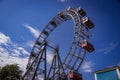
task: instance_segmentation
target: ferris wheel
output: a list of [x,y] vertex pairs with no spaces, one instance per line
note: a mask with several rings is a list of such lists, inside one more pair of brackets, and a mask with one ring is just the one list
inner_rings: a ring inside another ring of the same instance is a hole
[[[80,73],[79,75],[79,70],[85,58],[86,52],[93,52],[94,50],[94,49],[93,45],[89,42],[89,39],[91,36],[90,28],[91,30],[94,26],[93,22],[86,16],[86,12],[81,8],[79,7],[76,9],[71,8],[73,7],[69,7],[65,10],[60,12],[54,17],[50,20],[50,21],[45,27],[40,34],[35,43],[33,47],[30,55],[29,58],[27,66],[26,71],[22,79],[25,80],[67,80],[71,79],[76,80],[82,80],[81,75]],[[67,20],[72,20],[74,24],[74,35],[72,41],[72,42],[68,51],[65,57],[64,56],[64,60],[61,60],[60,56],[59,55],[59,49],[58,47],[54,47],[47,42],[47,40],[49,36],[54,30],[56,28],[61,24],[64,22],[69,21]],[[54,55],[50,64],[47,61],[47,54],[49,54],[48,51],[52,51],[50,52],[54,54]]]

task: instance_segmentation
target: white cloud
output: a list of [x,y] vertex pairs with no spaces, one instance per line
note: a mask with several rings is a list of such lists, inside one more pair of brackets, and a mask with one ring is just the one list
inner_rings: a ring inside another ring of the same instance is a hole
[[20,51],[24,54],[29,55],[29,51],[28,53],[24,48],[20,47],[18,47],[18,51]]
[[82,71],[83,71],[87,73],[92,72],[93,63],[91,61],[83,63],[81,67]]
[[26,24],[24,25],[34,36],[35,37],[37,38],[39,35],[39,31],[30,26],[31,25]]
[[0,32],[0,66],[2,67],[6,65],[7,64],[18,64],[23,71],[25,71],[26,65],[28,61],[29,52],[27,52],[24,48],[20,47],[16,44],[11,41],[10,37],[7,36]]
[[[4,34],[0,32],[0,66],[2,67],[6,65],[7,64],[18,64],[23,71],[25,72],[26,70],[26,66],[28,62],[28,58],[30,53],[28,52],[23,48],[19,46],[18,45],[18,44],[12,42],[9,36],[7,36]],[[31,33],[36,37],[38,37],[38,33],[39,35],[38,31],[37,31],[31,27],[27,25],[26,28],[28,28]],[[51,63],[53,58],[53,54],[49,51],[48,50],[47,57],[47,61],[50,65]],[[29,42],[26,44],[29,44],[29,46],[33,46],[33,42]]]
[[107,47],[102,48],[96,51],[96,53],[102,53],[107,54],[114,50],[118,45],[120,43],[115,42],[117,43],[113,42],[111,43],[109,43]]
[[10,40],[10,38],[9,37],[4,35],[4,34],[0,32],[0,44],[5,44],[6,46],[7,43],[11,43]]

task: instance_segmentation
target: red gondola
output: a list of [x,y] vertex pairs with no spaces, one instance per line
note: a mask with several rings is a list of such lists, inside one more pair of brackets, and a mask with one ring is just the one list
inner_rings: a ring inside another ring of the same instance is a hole
[[88,51],[89,52],[93,52],[94,50],[94,48],[92,44],[91,44],[86,40],[85,39],[82,43],[81,47]]
[[86,13],[83,9],[79,7],[79,8],[76,9],[79,14],[83,17],[87,14]]
[[72,70],[72,72],[71,70],[68,76],[69,79],[78,80],[82,80],[82,75]]
[[94,27],[94,25],[92,21],[87,17],[86,17],[84,18],[83,19],[83,24],[84,24],[90,29]]

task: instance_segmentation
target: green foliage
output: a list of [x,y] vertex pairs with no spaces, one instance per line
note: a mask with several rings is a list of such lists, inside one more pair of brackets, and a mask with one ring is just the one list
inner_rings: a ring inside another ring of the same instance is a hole
[[19,80],[21,78],[22,74],[22,70],[20,70],[19,66],[17,64],[13,64],[11,65],[7,65],[1,68],[0,69],[0,80]]

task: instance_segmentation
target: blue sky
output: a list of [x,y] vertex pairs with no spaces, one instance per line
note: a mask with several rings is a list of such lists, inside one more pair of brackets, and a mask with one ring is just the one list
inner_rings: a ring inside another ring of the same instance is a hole
[[[86,57],[87,61],[83,64],[83,67],[81,67],[81,72],[83,75],[84,80],[86,80],[90,79],[94,80],[94,77],[93,72],[97,70],[112,66],[119,65],[120,65],[120,36],[119,38],[120,32],[120,4],[120,0],[0,0],[0,63],[1,61],[0,66],[4,66],[5,64],[12,63],[17,63],[21,65],[22,65],[21,68],[25,67],[29,53],[31,50],[34,43],[34,42],[39,34],[48,22],[60,11],[65,9],[69,6],[72,6],[73,8],[82,7],[86,12],[88,17],[94,22],[95,26],[96,27],[90,31],[93,33],[93,37],[90,38],[90,43],[94,44],[95,50],[93,53],[88,53]],[[49,38],[49,42],[53,43],[54,45],[58,44],[60,48],[60,54],[62,58],[67,52],[71,42],[73,34],[73,22],[71,21],[67,21],[69,22],[65,22],[62,24],[57,28],[55,30],[51,35]],[[47,55],[50,56],[52,55]]]

